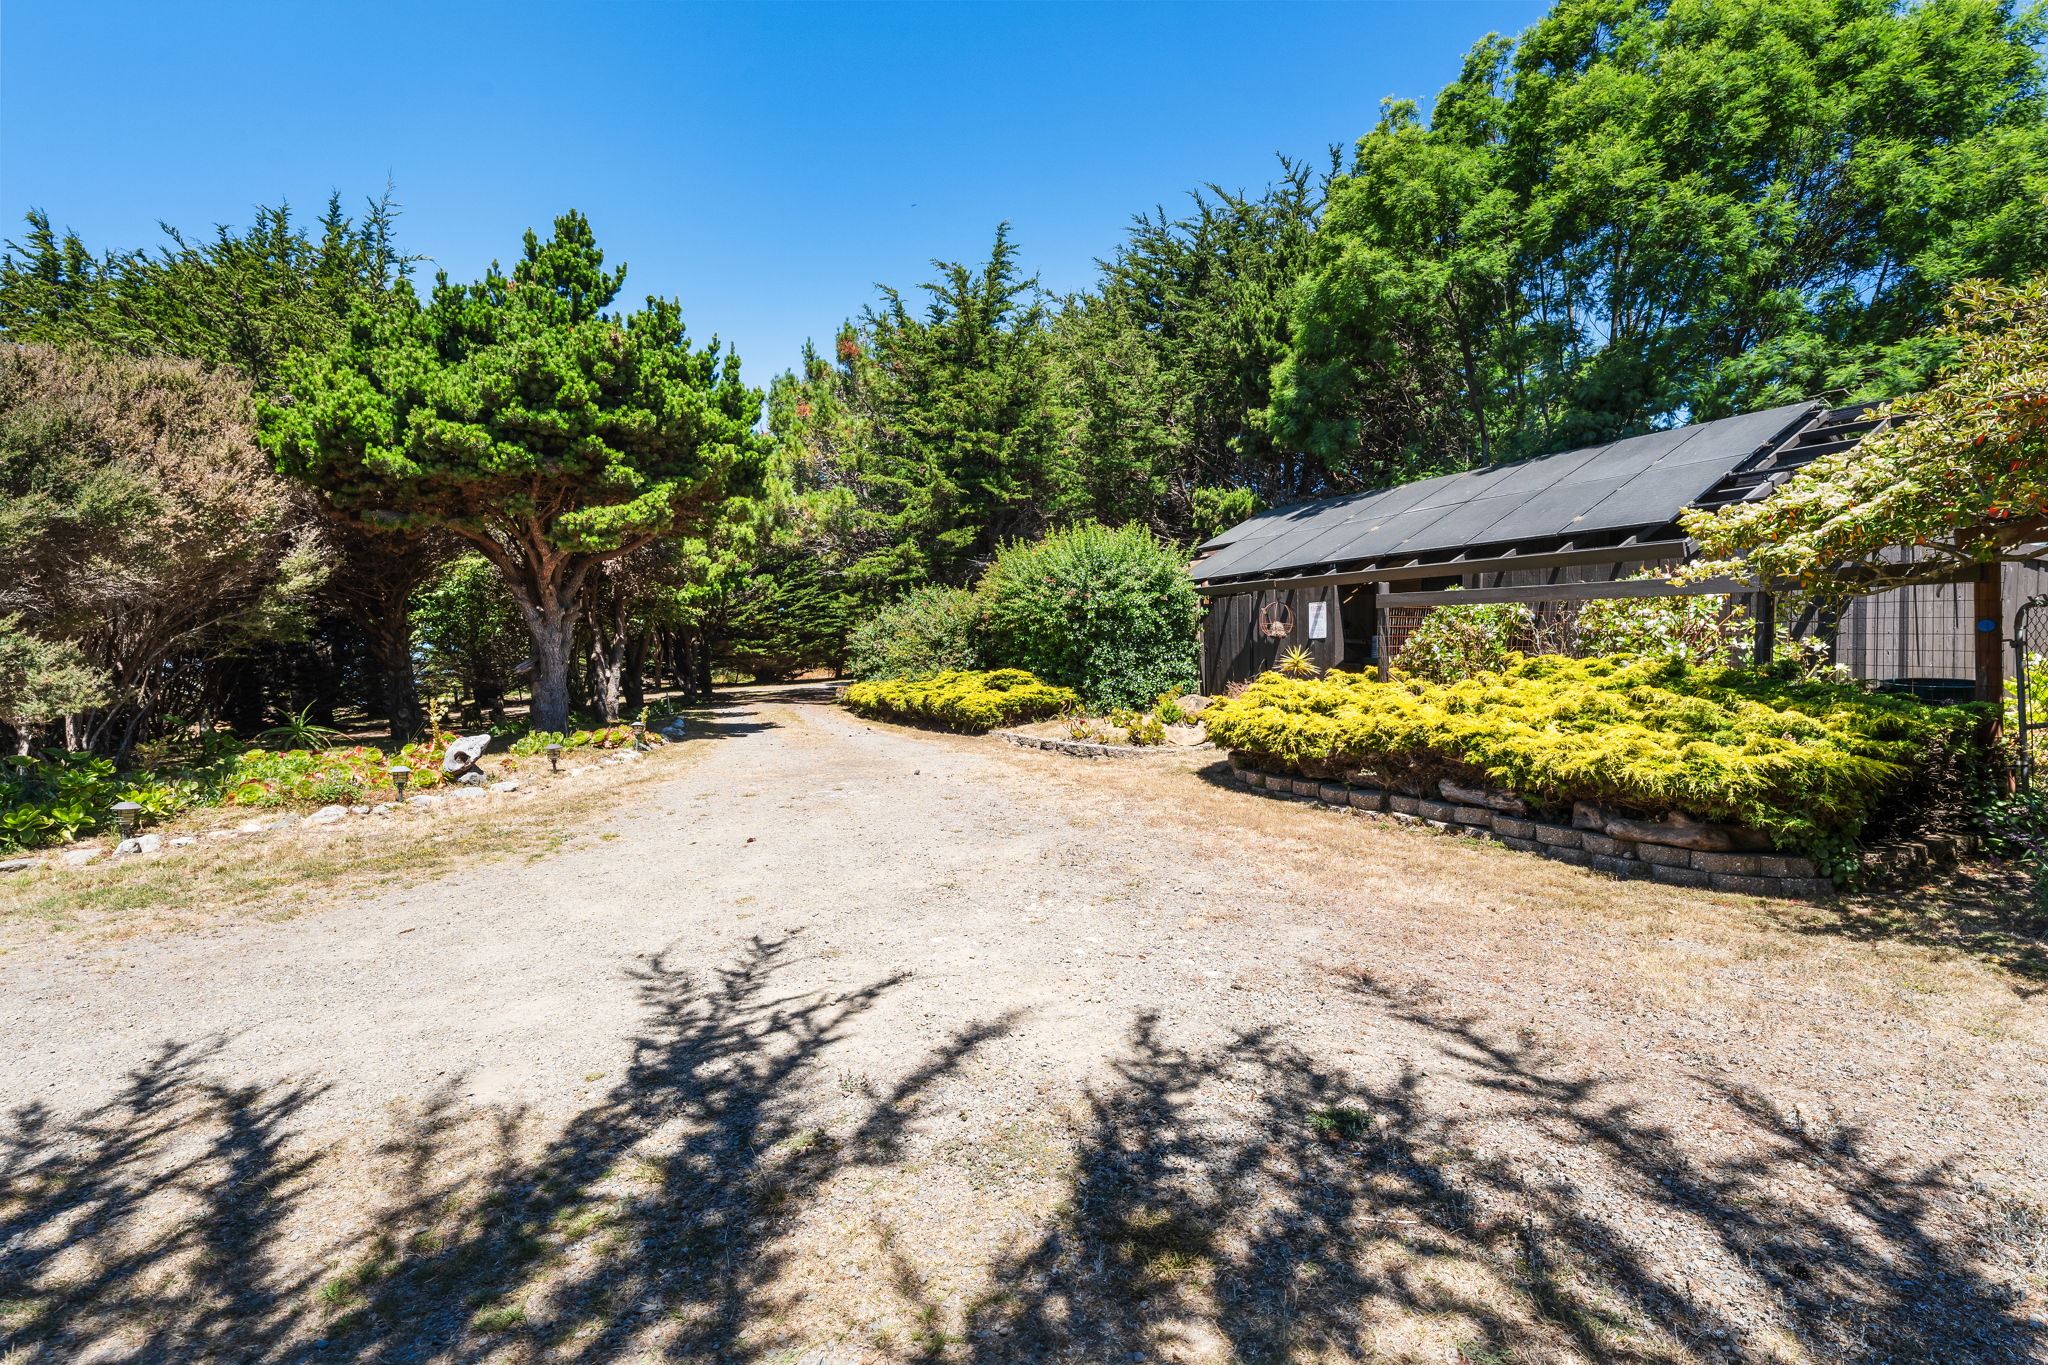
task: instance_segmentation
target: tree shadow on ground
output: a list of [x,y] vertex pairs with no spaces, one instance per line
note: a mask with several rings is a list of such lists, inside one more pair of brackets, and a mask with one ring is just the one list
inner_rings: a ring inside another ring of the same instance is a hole
[[[1453,1100],[1432,1100],[1428,1068],[1411,1064],[1386,1084],[1360,1087],[1264,1032],[1193,1052],[1166,1044],[1150,1019],[1137,1026],[1116,1083],[1092,1094],[1080,1129],[1072,1191],[1061,1220],[995,1266],[993,1293],[965,1313],[961,1351],[929,1348],[926,1360],[1402,1360],[1659,1362],[1741,1360],[2016,1362],[2040,1359],[2048,1333],[2018,1310],[2017,1294],[1974,1270],[1954,1217],[1958,1193],[1938,1169],[1868,1156],[1854,1128],[1816,1126],[1732,1085],[1719,1087],[1737,1133],[1694,1145],[1642,1115],[1613,1078],[1588,1079],[1529,1041],[1494,1038],[1475,1021],[1434,1012],[1361,975],[1356,993],[1439,1042],[1441,1053],[1497,1100],[1484,1119]],[[1502,1127],[1541,1134],[1545,1160],[1513,1159],[1487,1150]]]
[[2032,913],[2029,881],[2023,868],[1987,860],[1965,865],[1919,887],[1874,889],[1852,892],[1819,906],[1789,908],[1776,917],[1802,934],[1841,937],[1867,942],[1890,940],[1966,953],[2032,984],[2016,989],[2031,996],[2048,987],[2048,923]]
[[[100,1359],[140,1362],[464,1362],[498,1358],[755,1360],[769,1349],[759,1333],[777,1317],[785,1237],[808,1199],[839,1171],[891,1160],[927,1089],[1012,1025],[1007,1019],[961,1029],[916,1068],[828,1134],[815,1113],[824,1050],[896,984],[895,979],[835,997],[777,995],[771,982],[788,946],[756,939],[740,961],[707,977],[652,959],[631,973],[646,1016],[621,1080],[554,1135],[526,1141],[530,1115],[479,1112],[458,1104],[459,1081],[429,1098],[384,1149],[387,1187],[371,1232],[349,1236],[318,1275],[283,1268],[274,1239],[318,1172],[283,1153],[289,1119],[311,1096],[289,1087],[266,1097],[209,1086],[200,1075],[206,1052],[174,1052],[139,1073],[122,1100],[61,1129],[40,1108],[19,1110],[4,1150],[6,1257],[0,1260],[0,1356],[11,1365],[54,1365],[94,1342]],[[202,1155],[162,1166],[164,1144],[196,1142]],[[170,1216],[152,1197],[169,1192],[185,1202],[187,1217]]]

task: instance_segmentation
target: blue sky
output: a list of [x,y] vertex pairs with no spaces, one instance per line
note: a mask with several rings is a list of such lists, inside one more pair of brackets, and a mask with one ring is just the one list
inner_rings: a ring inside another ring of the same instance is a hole
[[1276,151],[1307,157],[1364,133],[1387,94],[1428,101],[1478,37],[1527,27],[1545,7],[1488,0],[1411,3],[896,4],[418,3],[237,4],[8,0],[0,14],[0,210],[13,237],[25,209],[41,206],[97,248],[152,244],[159,219],[192,230],[248,221],[251,205],[284,199],[316,211],[332,188],[356,203],[391,179],[405,208],[400,241],[462,279],[516,253],[521,231],[573,205],[589,215],[610,259],[630,264],[627,293],[680,296],[692,333],[734,341],[755,383],[792,364],[807,335],[823,341],[884,282],[906,288],[927,277],[930,258],[980,259],[998,222],[1010,220],[1028,266],[1057,292],[1084,287],[1135,211],[1178,203],[1202,181],[1252,188],[1269,178]]

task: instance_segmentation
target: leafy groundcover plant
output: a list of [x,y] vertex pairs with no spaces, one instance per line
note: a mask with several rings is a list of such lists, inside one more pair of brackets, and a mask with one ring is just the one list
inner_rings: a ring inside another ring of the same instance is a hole
[[1009,669],[986,672],[949,671],[925,678],[856,683],[847,690],[845,703],[858,714],[877,718],[919,720],[971,732],[1051,717],[1079,708],[1082,700],[1074,691],[1046,683],[1024,670]]
[[1561,812],[1580,799],[1652,817],[1671,811],[1747,826],[1836,870],[1845,870],[1854,841],[1890,802],[1904,799],[1932,764],[1968,763],[1985,712],[1979,707],[1935,707],[1838,683],[1800,681],[1771,672],[1690,665],[1671,659],[1616,660],[1514,657],[1503,670],[1444,685],[1410,677],[1383,684],[1365,675],[1340,673],[1313,682],[1266,674],[1235,698],[1218,699],[1203,714],[1211,739],[1266,766],[1320,777],[1361,769],[1395,790],[1429,792],[1441,777],[1485,781]]

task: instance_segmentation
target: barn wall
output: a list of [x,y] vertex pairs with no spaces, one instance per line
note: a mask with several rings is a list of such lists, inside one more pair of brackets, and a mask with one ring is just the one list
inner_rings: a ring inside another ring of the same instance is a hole
[[[1204,694],[1220,693],[1231,683],[1249,681],[1274,667],[1281,654],[1297,646],[1307,648],[1318,669],[1326,670],[1346,663],[1341,591],[1335,586],[1321,588],[1259,591],[1212,598],[1203,617],[1201,641],[1201,683]],[[1265,639],[1256,630],[1260,609],[1274,602],[1284,602],[1292,613],[1291,633],[1278,640]],[[1325,627],[1322,639],[1310,639],[1311,605],[1322,604]]]

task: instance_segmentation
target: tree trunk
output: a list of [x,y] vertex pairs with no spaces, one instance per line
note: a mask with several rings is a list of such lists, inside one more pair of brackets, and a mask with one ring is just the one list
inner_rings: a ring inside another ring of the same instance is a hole
[[627,643],[627,609],[624,597],[615,592],[603,594],[614,599],[607,603],[601,597],[590,613],[590,657],[593,699],[607,724],[617,724],[620,719],[621,693]]
[[383,700],[392,742],[403,743],[417,738],[424,729],[424,716],[413,669],[412,646],[413,633],[408,610],[402,603],[365,625],[368,647],[381,672]]
[[651,641],[651,632],[642,631],[631,637],[625,649],[622,685],[627,709],[636,716],[646,706],[646,667]]
[[712,665],[708,639],[701,630],[695,637],[693,651],[698,695],[708,703],[712,698],[713,684]]
[[529,609],[524,611],[534,649],[534,665],[531,676],[532,696],[530,717],[533,730],[560,733],[570,728],[569,670],[572,661],[575,626],[575,610],[558,607],[551,611]]

